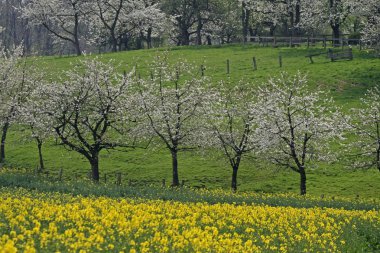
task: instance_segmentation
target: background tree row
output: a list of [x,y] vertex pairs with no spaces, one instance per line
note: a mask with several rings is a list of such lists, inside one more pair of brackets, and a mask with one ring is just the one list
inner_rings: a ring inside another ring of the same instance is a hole
[[45,0],[0,0],[0,14],[1,40],[5,47],[9,48],[23,41],[26,52],[41,54],[80,54],[84,52],[101,52],[147,48],[164,45],[217,44],[247,41],[247,36],[264,35],[292,36],[330,34],[335,38],[339,38],[346,33],[352,38],[361,38],[371,43],[378,43],[379,39],[380,0],[347,0],[236,0],[232,1],[222,0],[111,0],[98,0],[94,1],[80,0],[49,1]]

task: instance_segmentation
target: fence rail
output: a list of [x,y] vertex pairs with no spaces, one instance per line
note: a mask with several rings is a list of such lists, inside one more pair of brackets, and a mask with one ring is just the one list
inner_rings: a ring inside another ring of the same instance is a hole
[[248,44],[249,43],[256,43],[263,46],[271,46],[275,47],[282,46],[287,46],[291,47],[303,45],[309,47],[315,46],[318,44],[322,44],[324,48],[328,47],[328,44],[333,47],[337,47],[354,46],[358,46],[361,51],[364,47],[369,45],[361,39],[343,38],[345,37],[339,38],[330,38],[326,36],[322,37],[323,36],[311,37],[313,36],[303,37],[294,37],[272,36],[247,36],[246,40]]

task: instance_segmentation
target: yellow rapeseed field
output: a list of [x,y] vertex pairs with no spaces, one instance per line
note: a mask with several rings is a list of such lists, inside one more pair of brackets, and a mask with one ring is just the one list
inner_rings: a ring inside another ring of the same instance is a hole
[[274,207],[259,205],[250,205],[187,203],[153,200],[73,196],[55,193],[40,193],[21,190],[1,189],[0,194],[0,252],[95,252],[99,251],[112,252],[346,252],[355,251],[366,246],[360,233],[364,230],[380,231],[380,211],[349,211],[341,209]]

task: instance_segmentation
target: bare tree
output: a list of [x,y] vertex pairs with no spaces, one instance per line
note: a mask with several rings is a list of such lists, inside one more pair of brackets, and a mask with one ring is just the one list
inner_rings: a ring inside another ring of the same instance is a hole
[[116,73],[115,67],[113,62],[107,63],[103,63],[96,59],[82,61],[79,65],[67,72],[67,81],[57,84],[52,84],[44,87],[41,91],[41,99],[45,102],[41,109],[52,118],[52,123],[54,130],[62,145],[84,156],[90,162],[93,181],[99,181],[99,155],[102,150],[107,149],[111,149],[122,146],[129,146],[122,143],[120,133],[123,133],[124,128],[130,119],[126,113],[129,105],[127,96],[130,79],[131,74],[124,76]]
[[335,157],[333,153],[329,151],[329,140],[341,138],[342,134],[341,124],[342,120],[339,111],[332,103],[332,99],[322,99],[323,91],[311,91],[307,85],[306,77],[299,73],[294,76],[290,76],[283,74],[278,78],[269,79],[269,83],[261,87],[260,98],[260,107],[262,111],[259,122],[261,131],[263,151],[263,155],[268,155],[271,160],[277,165],[289,168],[300,175],[300,191],[301,195],[306,194],[306,173],[309,163],[313,160],[319,160],[332,161]]
[[178,152],[190,149],[196,145],[198,136],[197,132],[200,128],[199,116],[203,114],[202,105],[206,98],[205,94],[206,78],[199,76],[199,72],[193,67],[186,63],[169,64],[168,54],[157,56],[152,66],[152,75],[150,80],[139,80],[139,86],[141,105],[141,110],[146,117],[147,121],[147,126],[150,132],[158,137],[169,151],[172,157],[172,171],[173,177],[172,186],[179,186],[178,161]]

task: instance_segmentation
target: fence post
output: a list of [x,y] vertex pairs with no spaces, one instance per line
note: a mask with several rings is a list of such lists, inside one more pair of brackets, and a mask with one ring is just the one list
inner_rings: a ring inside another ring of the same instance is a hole
[[105,172],[104,177],[104,183],[107,183],[107,174]]
[[257,64],[256,59],[257,58],[253,57],[253,70],[256,71],[257,69]]
[[328,56],[331,60],[333,63],[334,59],[333,50],[332,49],[328,49]]
[[62,181],[63,172],[63,168],[61,168],[59,172],[59,175],[58,180],[61,181]]
[[204,76],[204,72],[205,70],[204,65],[201,65],[201,76],[203,77]]
[[282,62],[282,57],[283,56],[279,55],[279,65],[281,69],[283,65]]
[[362,40],[360,38],[359,43],[359,50],[362,51]]
[[323,42],[323,46],[325,50],[327,46],[326,42],[327,44],[326,39],[326,37],[324,37]]
[[273,47],[276,47],[277,46],[277,42],[276,35],[273,40]]
[[310,36],[308,36],[307,39],[307,48],[311,47],[310,46]]
[[181,187],[184,187],[185,184],[185,180],[182,180]]
[[165,179],[162,179],[162,187],[165,188]]
[[231,60],[227,59],[227,74],[230,74],[230,61]]
[[120,171],[118,174],[117,172],[117,179],[116,183],[119,187],[121,184],[121,180],[122,180]]

